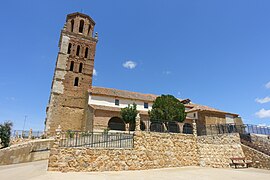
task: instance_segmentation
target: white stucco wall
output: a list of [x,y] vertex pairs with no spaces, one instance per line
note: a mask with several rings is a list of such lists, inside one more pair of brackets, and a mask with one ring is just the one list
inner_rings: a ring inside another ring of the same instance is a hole
[[230,124],[234,123],[234,117],[231,115],[225,115],[226,120],[226,124]]
[[[128,106],[128,104],[133,104],[133,103],[137,104],[137,110],[144,111],[152,110],[151,109],[153,103],[149,103],[148,101],[148,109],[145,109],[144,106],[144,101],[133,100],[121,98],[117,98],[104,96],[90,95],[88,104],[99,105],[112,107],[116,107],[123,108]],[[119,106],[115,105],[115,99],[119,99]]]
[[198,119],[198,112],[190,112],[192,113],[187,113],[187,117],[194,119]]

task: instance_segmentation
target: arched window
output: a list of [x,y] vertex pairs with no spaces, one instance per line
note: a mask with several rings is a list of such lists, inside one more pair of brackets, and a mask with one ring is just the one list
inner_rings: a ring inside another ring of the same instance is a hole
[[88,47],[86,47],[85,52],[85,58],[89,57],[88,56]]
[[79,73],[82,73],[83,65],[83,63],[80,63],[79,68]]
[[108,126],[109,130],[112,130],[125,131],[126,127],[125,129],[125,124],[123,120],[121,118],[117,117],[112,117],[108,122]]
[[71,61],[70,66],[70,71],[73,71],[74,67],[74,61]]
[[183,133],[186,134],[193,134],[193,128],[191,124],[187,123],[185,123],[183,127]]
[[79,32],[82,33],[83,33],[84,24],[84,20],[80,20]]
[[68,50],[67,54],[70,54],[71,52],[72,45],[73,44],[69,43],[68,48]]
[[90,34],[91,26],[89,23],[88,32],[88,36]]
[[73,32],[74,28],[74,20],[72,18],[71,23],[71,32]]
[[79,56],[80,54],[80,46],[79,45],[77,46],[76,55]]
[[74,86],[78,86],[79,82],[79,78],[77,76],[74,81]]

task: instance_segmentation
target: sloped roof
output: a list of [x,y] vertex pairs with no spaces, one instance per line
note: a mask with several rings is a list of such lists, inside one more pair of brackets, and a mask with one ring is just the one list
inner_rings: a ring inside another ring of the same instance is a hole
[[139,100],[143,101],[152,102],[159,96],[151,94],[146,94],[135,92],[128,91],[124,90],[120,90],[111,88],[98,87],[94,87],[94,86],[89,90],[91,94],[96,95],[100,95],[109,96],[118,97],[135,100]]
[[238,114],[231,113],[216,109],[208,106],[196,104],[191,104],[193,103],[187,105],[189,106],[187,107],[192,108],[186,111],[187,113],[197,111],[208,111],[227,114],[238,116]]

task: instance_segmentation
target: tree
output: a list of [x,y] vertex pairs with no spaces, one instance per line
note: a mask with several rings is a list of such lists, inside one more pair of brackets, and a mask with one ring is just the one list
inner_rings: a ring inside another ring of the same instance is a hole
[[3,124],[0,124],[0,136],[2,148],[8,147],[10,142],[11,133],[11,129],[13,125],[13,123],[9,121],[6,121],[8,122],[4,122]]
[[158,122],[167,122],[165,123],[172,121],[183,122],[185,119],[186,118],[185,107],[178,99],[171,95],[162,95],[158,97],[157,97],[153,104],[152,109],[153,110],[149,111],[150,121],[153,122],[153,121]]
[[138,113],[137,108],[137,106],[134,102],[133,105],[128,105],[127,107],[123,108],[121,108],[121,113],[120,111],[121,116],[125,123],[129,123],[130,127],[129,129],[131,130],[135,129],[135,125],[136,117]]

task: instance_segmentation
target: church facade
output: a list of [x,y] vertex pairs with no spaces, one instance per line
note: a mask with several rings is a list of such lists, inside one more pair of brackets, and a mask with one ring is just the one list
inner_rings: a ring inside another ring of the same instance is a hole
[[[130,104],[136,103],[140,116],[141,122],[140,126],[142,130],[147,130],[151,129],[151,123],[149,120],[148,111],[151,110],[152,105],[157,96],[152,94],[145,94],[109,88],[92,86],[94,63],[96,48],[98,37],[94,32],[95,23],[92,18],[87,15],[80,13],[72,13],[67,16],[65,25],[61,32],[59,43],[59,49],[51,89],[49,101],[46,111],[45,130],[47,134],[54,133],[59,124],[63,130],[94,131],[102,131],[105,129],[125,131],[131,129],[123,121],[120,116],[120,110]],[[182,130],[186,127],[191,127],[192,122],[196,122],[198,125],[221,124],[243,124],[238,114],[221,111],[214,108],[192,103],[189,99],[179,100],[185,105],[187,116],[184,122],[176,124]]]

